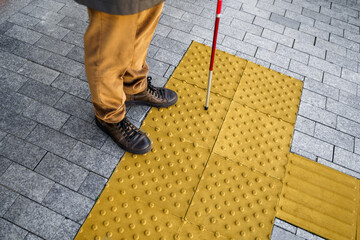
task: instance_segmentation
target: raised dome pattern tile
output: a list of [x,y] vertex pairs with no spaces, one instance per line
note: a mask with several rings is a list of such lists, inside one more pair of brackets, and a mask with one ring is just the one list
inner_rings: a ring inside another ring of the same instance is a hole
[[227,111],[230,105],[230,100],[217,94],[212,94],[210,105],[207,111],[204,110],[206,91],[191,84],[171,78],[167,85],[168,88],[177,92],[179,97],[178,102],[174,105],[166,109],[162,109],[152,108],[149,113],[142,126],[148,126],[148,125],[159,128],[162,132],[166,132],[187,142],[195,143],[200,146],[207,148],[212,148],[215,142],[216,137],[224,120]]
[[[245,68],[248,61],[222,51],[216,50],[212,80],[211,91],[231,99],[233,97]],[[172,77],[182,80],[195,85],[206,90],[208,82],[209,68],[211,52],[211,48],[205,45],[195,42],[193,42],[182,60],[173,74]]]
[[272,70],[258,65],[254,63],[249,62],[244,73],[234,97],[234,101],[241,103],[265,113],[291,123],[295,123],[302,90],[303,83],[301,81]]
[[191,222],[204,227],[207,230],[216,232],[228,238],[237,239],[270,239],[271,232],[279,194],[280,194],[282,185],[280,181],[250,169],[240,164],[228,160],[216,154],[212,154],[194,198],[187,214],[187,219]]
[[237,162],[273,177],[280,179],[285,175],[285,166],[287,162],[287,156],[289,152],[292,135],[294,126],[289,123],[257,111],[235,102],[232,102],[229,112],[225,120],[214,148],[214,152],[222,156],[227,157],[231,160]]

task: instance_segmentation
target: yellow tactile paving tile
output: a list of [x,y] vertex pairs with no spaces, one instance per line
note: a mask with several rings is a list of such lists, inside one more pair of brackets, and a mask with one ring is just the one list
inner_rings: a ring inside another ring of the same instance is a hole
[[204,100],[206,97],[206,90],[200,88],[186,82],[171,78],[166,87],[171,89],[177,92],[179,96],[178,102],[173,106],[166,109],[162,109],[152,108],[149,113],[142,126],[147,126],[149,125],[155,127],[161,131],[179,137],[184,141],[198,144],[200,146],[208,148],[212,148],[226,114],[230,105],[230,100],[217,94],[212,94],[211,102],[208,110],[204,112]]
[[[302,88],[301,82],[231,55],[219,51],[216,58],[217,66],[209,110],[204,110],[210,48],[194,42],[166,86],[178,92],[179,100],[177,104],[166,109],[151,109],[143,124],[142,130],[148,133],[153,143],[153,149],[145,155],[126,154],[118,165],[93,209],[75,239],[127,240],[142,239],[156,240],[225,239],[270,239],[275,215],[283,220],[328,239],[360,239],[360,181],[356,179],[289,152],[293,129]],[[246,65],[245,76],[241,76]]]
[[184,216],[204,168],[205,165],[210,155],[210,149],[200,147],[195,143],[181,142],[177,136],[169,136],[165,133],[146,126],[141,129],[146,131],[153,143],[152,151],[144,155],[125,154],[110,180],[109,185],[119,192],[126,192],[139,195],[146,201],[151,202],[156,206],[166,208],[173,214],[180,217]]
[[250,169],[240,164],[228,160],[213,153],[206,167],[204,174],[188,212],[186,217],[192,223],[199,225],[203,225],[206,230],[217,232],[226,237],[236,239],[270,239],[274,217],[278,200],[282,185],[280,181]]
[[233,100],[258,110],[291,123],[295,123],[302,90],[303,82],[275,71],[258,65],[249,61]]
[[287,156],[289,152],[294,125],[252,109],[236,102],[232,102],[230,109],[225,120],[214,148],[214,152],[251,168],[253,168],[261,172],[280,179],[285,175],[285,166],[287,162]]
[[286,169],[286,175],[283,181],[284,185],[280,199],[277,217],[328,239],[340,240],[345,239],[351,240],[356,238],[356,227],[358,214],[359,194],[359,185],[357,179],[292,153],[289,157],[289,163]]
[[143,201],[141,195],[134,195],[121,193],[110,187],[106,187],[100,198],[95,205],[90,214],[81,228],[75,239],[80,240],[107,240],[111,239],[122,240],[137,240],[141,239],[156,240],[173,240],[183,223],[182,219],[169,213],[167,209],[156,208],[151,202]]
[[[212,81],[211,91],[222,95],[231,99],[234,95],[244,70],[247,63],[247,60],[242,59],[233,55],[217,50],[216,53]],[[203,89],[207,88],[209,69],[211,50],[211,48],[205,45],[195,42],[193,42],[172,76],[178,79],[183,80],[196,85]]]

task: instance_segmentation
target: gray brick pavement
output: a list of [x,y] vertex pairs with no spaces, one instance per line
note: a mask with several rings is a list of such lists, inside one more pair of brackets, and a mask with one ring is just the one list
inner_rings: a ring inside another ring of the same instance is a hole
[[[72,0],[9,0],[7,7],[0,9],[0,77],[1,82],[0,131],[0,200],[5,203],[0,210],[0,235],[4,234],[12,239],[72,239],[114,168],[124,153],[112,140],[97,129],[93,122],[94,115],[90,100],[90,94],[84,69],[83,35],[86,30],[88,18],[86,8],[79,6]],[[291,150],[296,153],[355,177],[359,178],[360,144],[360,77],[359,73],[360,53],[360,23],[359,18],[360,4],[353,1],[327,0],[228,0],[224,3],[218,45],[220,49],[304,81],[304,87]],[[156,85],[163,86],[183,56],[192,40],[211,45],[216,2],[203,0],[168,0],[151,44],[147,60]],[[279,220],[275,220],[272,239],[321,239],[316,236]],[[126,114],[139,127],[149,108],[133,107]],[[66,205],[65,199],[72,198]]]

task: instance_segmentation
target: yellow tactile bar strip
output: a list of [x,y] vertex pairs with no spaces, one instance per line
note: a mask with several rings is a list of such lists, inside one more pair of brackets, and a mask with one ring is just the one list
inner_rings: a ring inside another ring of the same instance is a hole
[[273,222],[275,216],[329,239],[360,239],[359,226],[360,219],[359,212],[360,196],[358,180],[296,155],[289,153],[290,145],[302,89],[302,82],[271,70],[223,52],[217,51],[213,85],[209,111],[204,111],[204,105],[210,48],[194,41],[166,86],[178,92],[179,100],[177,104],[167,109],[151,109],[143,124],[142,130],[148,133],[153,142],[153,149],[146,155],[135,155],[127,153],[118,165],[94,207],[75,239],[117,240],[134,239],[164,240],[195,239],[270,239]]
[[294,224],[295,225],[330,239],[343,239],[354,240],[356,235],[356,227],[358,214],[359,194],[359,181],[354,178],[317,163],[294,154],[290,154],[285,176],[283,189],[281,195],[277,217]]

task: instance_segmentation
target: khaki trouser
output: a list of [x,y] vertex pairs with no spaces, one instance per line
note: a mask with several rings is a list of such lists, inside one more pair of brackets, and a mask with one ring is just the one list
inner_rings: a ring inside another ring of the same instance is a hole
[[138,93],[144,90],[147,86],[146,78],[149,70],[148,66],[145,61],[148,48],[157,25],[164,4],[162,3],[154,7],[136,14],[130,15],[112,15],[89,8],[88,10],[90,22],[84,38],[85,54],[85,67],[91,93],[92,102],[95,109],[95,115],[102,120],[111,123],[115,123],[120,121],[124,118],[126,111],[125,106],[126,94],[130,95]]

